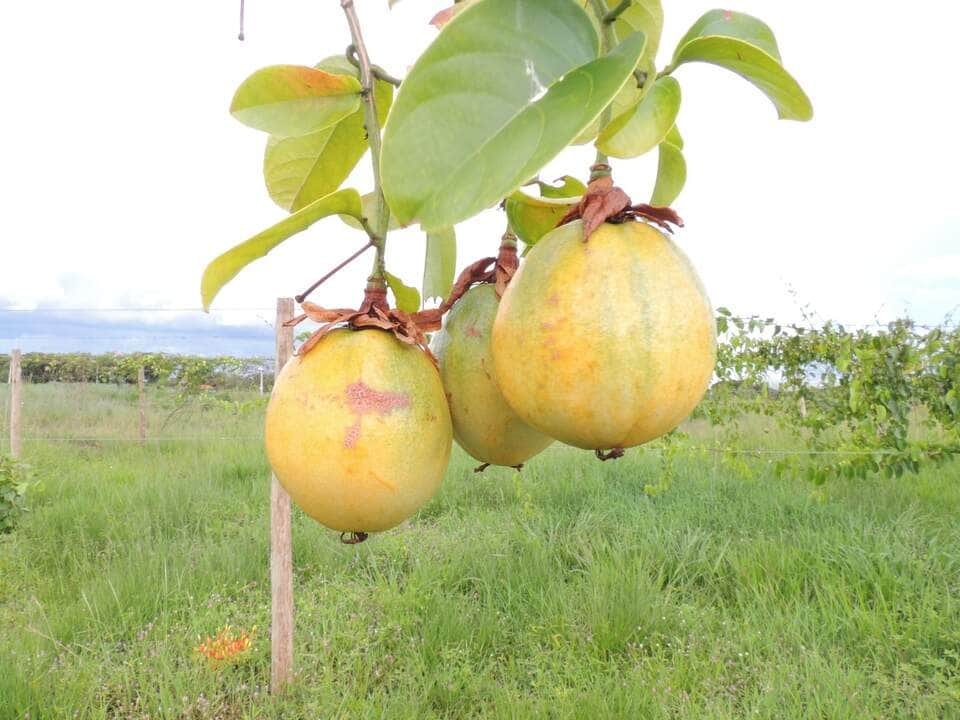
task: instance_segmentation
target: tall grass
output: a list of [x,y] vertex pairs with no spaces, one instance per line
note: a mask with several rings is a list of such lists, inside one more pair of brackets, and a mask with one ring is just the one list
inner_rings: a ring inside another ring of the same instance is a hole
[[[960,718],[960,465],[900,481],[831,482],[824,488],[776,479],[765,462],[728,466],[715,456],[680,454],[672,488],[652,498],[642,488],[657,481],[659,457],[637,450],[619,462],[599,464],[589,454],[554,446],[519,473],[498,469],[474,476],[472,460],[457,451],[440,494],[407,525],[351,548],[299,513],[294,514],[297,679],[285,697],[271,698],[266,691],[269,675],[268,471],[258,440],[215,440],[259,434],[258,412],[233,412],[226,403],[184,410],[168,436],[207,435],[207,440],[30,442],[25,453],[43,488],[18,531],[0,541],[0,718],[440,718]],[[32,433],[96,437],[134,436],[135,404],[126,389],[27,387],[27,421]],[[226,625],[258,629],[249,662],[214,671],[195,658],[196,640]],[[174,408],[172,398],[154,397],[150,425]]]

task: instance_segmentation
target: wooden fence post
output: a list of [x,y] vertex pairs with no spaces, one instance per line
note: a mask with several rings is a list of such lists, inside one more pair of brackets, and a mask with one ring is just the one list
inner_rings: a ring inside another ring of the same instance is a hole
[[[292,567],[291,505],[289,496],[280,484],[275,475],[271,477],[271,578],[272,600],[271,645],[271,693],[279,693],[293,677],[293,590]],[[292,298],[278,298],[277,303],[276,328],[276,361],[275,378],[293,354],[293,328],[284,325],[294,317],[294,302]]]
[[21,397],[22,385],[21,352],[18,348],[11,351],[9,374],[10,392],[10,454],[16,460],[21,456],[21,410],[22,402]]
[[138,399],[139,425],[138,434],[140,443],[143,444],[146,439],[146,407],[145,384],[145,369],[142,365],[138,371]]
[[262,366],[259,370],[259,393],[262,397],[264,394],[264,372]]

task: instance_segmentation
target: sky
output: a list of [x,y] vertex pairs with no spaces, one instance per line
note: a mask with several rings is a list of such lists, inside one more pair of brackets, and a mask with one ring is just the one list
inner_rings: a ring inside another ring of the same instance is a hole
[[[337,0],[246,0],[246,41],[237,41],[239,0],[71,3],[38,1],[7,4],[0,32],[4,93],[0,122],[5,141],[0,172],[0,307],[22,312],[0,312],[0,351],[16,344],[32,350],[133,349],[271,354],[269,326],[276,297],[294,295],[366,241],[334,217],[321,222],[245,270],[218,297],[211,316],[173,310],[199,307],[199,279],[208,260],[285,216],[266,194],[260,170],[265,136],[236,122],[227,111],[235,87],[256,68],[277,63],[311,64],[346,47],[350,36]],[[960,303],[960,97],[956,89],[955,29],[960,23],[960,5],[935,1],[855,3],[742,0],[730,7],[763,18],[775,31],[786,67],[808,91],[816,111],[812,123],[779,122],[771,102],[744,80],[712,65],[686,65],[674,73],[684,89],[680,117],[688,166],[688,185],[674,206],[687,222],[676,238],[696,266],[715,305],[793,323],[805,312],[850,324],[865,324],[908,315],[923,323],[938,323]],[[448,0],[403,0],[390,11],[385,0],[355,0],[373,61],[401,77],[437,33],[427,22]],[[494,208],[458,227],[459,267],[493,252],[506,220]],[[422,279],[424,239],[416,227],[390,235],[387,268],[414,286]],[[710,5],[701,0],[664,0],[666,20],[658,64],[665,65],[679,37]],[[337,276],[312,298],[326,306],[347,306],[359,302],[370,259],[362,259]],[[650,194],[656,166],[655,155],[614,164],[615,179],[639,202]],[[589,148],[573,148],[550,163],[540,176],[584,175],[593,158]],[[344,186],[373,189],[367,158]],[[164,313],[75,312],[93,309],[166,307]]]

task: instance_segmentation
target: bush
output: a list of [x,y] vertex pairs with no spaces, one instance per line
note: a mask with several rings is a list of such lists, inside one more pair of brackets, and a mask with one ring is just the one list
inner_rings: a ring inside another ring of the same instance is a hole
[[0,534],[11,532],[14,528],[19,517],[25,510],[25,500],[29,485],[25,466],[13,459],[5,455],[0,455]]

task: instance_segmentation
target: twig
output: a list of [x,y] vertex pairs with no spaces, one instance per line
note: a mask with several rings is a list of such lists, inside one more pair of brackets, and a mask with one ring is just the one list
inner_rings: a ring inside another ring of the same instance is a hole
[[372,240],[365,245],[322,277],[301,294],[295,296],[296,303],[303,303],[308,296],[322,284],[361,255],[368,249],[374,245]]
[[374,182],[375,212],[374,216],[376,223],[371,229],[370,240],[376,249],[376,255],[372,274],[369,283],[377,287],[386,287],[384,261],[385,243],[389,222],[390,212],[382,192],[380,168],[381,139],[374,92],[374,76],[353,0],[339,0],[345,14],[350,30],[359,65],[361,90],[364,104],[364,122],[370,148]]
[[[402,81],[391,75],[379,65],[372,65],[371,67],[374,77],[390,84],[396,87],[400,87]],[[346,48],[346,56],[349,62],[359,69],[360,63],[357,57],[357,51],[355,45],[351,44]]]
[[608,25],[614,23],[619,16],[631,6],[631,0],[622,0],[619,5],[614,8],[602,16],[602,22]]
[[[623,0],[618,7],[607,13],[604,0],[591,0],[594,12],[601,21],[602,30],[601,37],[601,50],[605,55],[613,46],[616,40],[612,27],[613,22],[630,4],[630,0]],[[591,168],[590,180],[594,181],[602,177],[611,177],[611,169],[608,163],[608,157],[598,146],[593,166]],[[602,112],[599,128],[601,132],[612,120],[613,105],[613,99]]]

